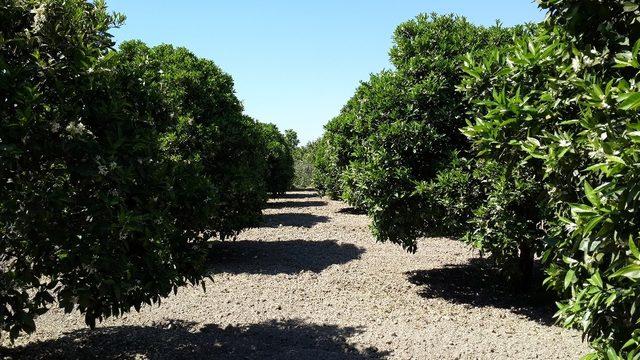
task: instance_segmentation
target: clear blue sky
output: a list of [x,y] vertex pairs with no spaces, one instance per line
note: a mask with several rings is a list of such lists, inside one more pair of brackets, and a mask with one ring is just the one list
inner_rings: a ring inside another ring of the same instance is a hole
[[282,130],[291,128],[297,131],[303,144],[322,135],[323,124],[336,115],[361,81],[367,79],[370,74],[390,67],[388,56],[393,31],[398,24],[422,12],[453,13],[464,15],[476,24],[493,25],[498,18],[506,25],[542,20],[544,16],[532,0],[302,0],[183,0],[179,1],[159,0],[107,0],[110,10],[124,13],[127,17],[126,25],[112,32],[118,42],[131,39],[140,39],[151,45],[166,43],[186,47],[198,55],[213,60],[234,78],[238,97],[243,101],[246,113],[263,122],[274,122]]

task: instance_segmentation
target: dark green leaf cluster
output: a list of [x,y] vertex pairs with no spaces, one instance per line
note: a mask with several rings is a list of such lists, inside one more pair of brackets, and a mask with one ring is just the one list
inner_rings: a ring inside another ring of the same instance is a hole
[[294,173],[294,163],[293,154],[298,142],[297,134],[292,130],[287,130],[283,135],[278,129],[276,125],[272,124],[260,124],[262,138],[266,145],[266,158],[267,162],[266,183],[268,192],[275,194],[282,194],[293,187]]
[[265,136],[265,127],[242,114],[242,106],[234,94],[232,79],[209,60],[198,58],[187,50],[166,45],[151,48],[138,41],[125,43],[115,52],[109,30],[123,21],[122,15],[108,14],[104,1],[69,0],[65,1],[11,0],[0,4],[0,330],[12,337],[35,330],[34,318],[56,302],[67,311],[78,310],[83,313],[88,324],[159,301],[185,284],[202,284],[210,237],[231,237],[258,221],[267,196],[268,165],[272,151],[270,142],[277,129]]
[[348,119],[348,114],[342,114],[325,125],[325,132],[322,137],[318,141],[318,145],[315,153],[314,166],[317,170],[314,174],[314,183],[317,190],[322,194],[330,197],[333,199],[339,199],[342,192],[342,188],[340,180],[341,174],[349,163],[350,156],[352,148],[350,144],[351,136],[351,123]]
[[[372,218],[374,232],[379,240],[389,240],[413,251],[418,237],[436,232],[463,231],[464,220],[471,216],[472,204],[465,203],[476,196],[471,192],[466,193],[456,190],[463,184],[471,181],[470,175],[455,166],[472,166],[464,160],[469,148],[468,142],[459,130],[464,124],[468,105],[456,88],[463,75],[460,67],[467,52],[480,54],[503,44],[510,43],[513,36],[528,31],[523,27],[508,29],[497,25],[489,28],[473,25],[464,18],[452,15],[441,16],[433,14],[420,16],[399,26],[395,32],[394,43],[389,55],[396,69],[375,74],[360,86],[338,116],[327,124],[317,152],[315,182],[320,191],[333,197],[343,198],[352,205],[367,211]],[[446,209],[453,203],[457,204],[455,213]],[[436,192],[442,196],[434,200]]]
[[[261,132],[262,125],[242,114],[242,106],[234,94],[232,79],[209,60],[198,58],[186,49],[163,45],[151,48],[138,41],[121,43],[119,51],[112,53],[109,60],[111,70],[120,81],[133,88],[133,93],[128,98],[130,102],[135,98],[145,102],[132,105],[139,108],[143,107],[152,111],[152,122],[168,124],[159,135],[158,141],[164,156],[182,167],[192,180],[184,178],[179,187],[174,189],[190,199],[189,206],[201,202],[196,208],[214,235],[224,238],[235,235],[242,229],[255,223],[259,218],[266,195],[264,182],[257,180],[264,177],[266,172],[266,145]],[[196,183],[201,181],[208,194],[198,193]]]

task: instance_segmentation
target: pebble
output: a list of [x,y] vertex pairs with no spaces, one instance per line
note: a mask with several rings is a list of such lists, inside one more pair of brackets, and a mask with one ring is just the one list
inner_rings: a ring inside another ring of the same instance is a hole
[[[208,282],[206,294],[198,287],[185,287],[176,295],[163,300],[161,306],[145,307],[138,313],[128,313],[125,318],[107,319],[92,332],[86,332],[83,317],[79,313],[66,314],[57,307],[38,318],[36,333],[19,338],[13,346],[2,337],[3,345],[14,348],[10,357],[15,359],[86,358],[98,357],[171,359],[177,358],[261,358],[322,359],[326,358],[381,359],[578,359],[590,351],[578,332],[547,325],[487,301],[481,307],[459,296],[459,286],[473,286],[473,282],[461,285],[447,279],[479,254],[459,241],[440,238],[421,239],[417,254],[408,254],[396,245],[376,242],[369,229],[370,221],[365,215],[353,215],[342,212],[346,204],[321,198],[310,192],[293,192],[272,202],[287,202],[287,207],[270,207],[265,210],[268,226],[250,229],[240,234],[236,242],[227,242],[229,257],[211,265],[215,282]],[[440,282],[411,281],[411,274],[426,274],[442,277]],[[486,289],[477,288],[469,296],[487,294]],[[268,218],[276,214],[289,214],[285,216]],[[131,346],[132,338],[139,345]],[[217,251],[218,243],[210,251]]]

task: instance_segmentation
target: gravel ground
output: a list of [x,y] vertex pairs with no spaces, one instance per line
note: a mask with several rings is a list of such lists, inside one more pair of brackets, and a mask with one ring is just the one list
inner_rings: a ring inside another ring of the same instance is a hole
[[553,305],[535,305],[528,299],[512,296],[501,288],[474,251],[458,241],[432,238],[422,240],[417,254],[408,254],[396,245],[376,243],[370,234],[368,217],[353,212],[342,203],[321,198],[310,192],[292,192],[281,198],[272,200],[265,214],[265,225],[242,233],[236,242],[215,243],[211,257],[213,280],[205,292],[200,288],[183,288],[178,294],[163,301],[161,306],[147,307],[118,319],[109,319],[92,331],[86,329],[79,314],[66,315],[56,308],[37,319],[37,333],[19,339],[14,346],[0,350],[0,358],[141,358],[160,359],[193,358],[248,359],[577,359],[588,351],[579,334],[553,325]]

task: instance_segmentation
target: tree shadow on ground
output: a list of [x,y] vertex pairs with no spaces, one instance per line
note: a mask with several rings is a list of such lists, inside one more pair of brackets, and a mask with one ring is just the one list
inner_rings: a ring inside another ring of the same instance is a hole
[[346,208],[342,208],[336,212],[342,214],[355,215],[366,215],[366,211],[364,211],[364,210],[351,207],[344,207]]
[[503,276],[484,259],[472,259],[468,264],[454,264],[430,270],[412,271],[406,273],[409,282],[420,287],[419,294],[426,298],[440,298],[453,303],[466,304],[475,307],[492,307],[506,309],[535,321],[549,326],[555,323],[553,316],[555,312],[554,297],[542,289],[532,290],[524,293],[516,291],[513,287],[506,284]]
[[69,333],[57,339],[30,344],[12,349],[0,349],[0,355],[15,359],[135,359],[139,358],[160,359],[353,359],[385,359],[390,353],[380,352],[374,348],[358,349],[347,342],[347,338],[363,332],[361,328],[341,328],[336,326],[308,324],[300,320],[276,321],[234,327],[228,326],[224,328],[211,324],[201,327],[196,324],[174,320],[157,326],[123,326],[99,328],[92,330],[80,330]]
[[327,205],[327,201],[284,201],[280,202],[271,202],[266,205],[266,208],[272,209],[291,208],[315,207],[321,207]]
[[318,193],[313,191],[308,191],[304,192],[290,192],[283,194],[274,194],[270,197],[276,199],[292,199],[311,198],[315,198],[320,197]]
[[281,274],[295,274],[303,271],[320,272],[332,265],[339,264],[344,264],[360,258],[366,250],[351,244],[338,244],[336,240],[314,241],[301,240],[283,241],[254,241],[243,240],[232,242],[212,242],[209,254],[209,273],[226,273],[239,274],[243,273],[272,275]]
[[268,214],[263,216],[263,222],[259,227],[269,227],[276,228],[281,226],[300,227],[310,228],[320,223],[325,223],[329,221],[329,217],[303,213],[280,213],[278,214]]

